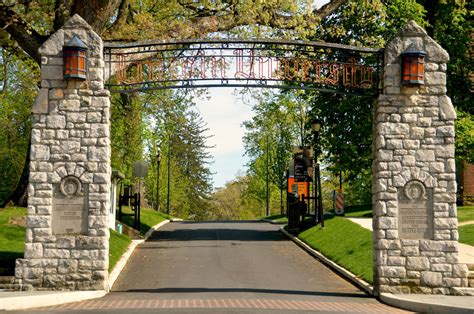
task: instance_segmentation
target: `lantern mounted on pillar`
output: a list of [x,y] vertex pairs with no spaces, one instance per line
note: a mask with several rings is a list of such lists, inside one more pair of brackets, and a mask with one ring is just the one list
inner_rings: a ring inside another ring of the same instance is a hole
[[424,57],[426,56],[426,52],[418,48],[412,43],[401,55],[401,81],[402,85],[409,86],[418,86],[424,84]]
[[87,52],[88,48],[81,40],[77,35],[74,35],[72,39],[65,45],[63,49],[64,67],[64,79],[72,79],[85,80],[87,73]]

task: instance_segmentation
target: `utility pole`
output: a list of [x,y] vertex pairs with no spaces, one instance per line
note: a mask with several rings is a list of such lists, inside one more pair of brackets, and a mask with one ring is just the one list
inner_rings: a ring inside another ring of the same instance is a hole
[[168,152],[167,157],[168,155],[167,168],[167,175],[168,173],[167,182],[167,212],[168,216],[170,213],[170,169],[171,151],[171,136],[169,136],[168,141]]
[[270,205],[269,203],[270,199],[269,180],[269,153],[268,132],[266,135],[266,216],[270,216]]

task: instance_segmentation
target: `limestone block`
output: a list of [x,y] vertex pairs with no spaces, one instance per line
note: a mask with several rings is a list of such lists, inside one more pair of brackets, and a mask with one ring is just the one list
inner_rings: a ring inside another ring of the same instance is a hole
[[24,255],[26,259],[35,258],[42,258],[43,256],[43,247],[42,243],[25,243],[25,251]]
[[107,124],[97,123],[91,123],[90,126],[90,137],[108,137],[110,133],[109,130],[109,128]]
[[93,182],[96,183],[104,183],[109,181],[110,180],[110,176],[107,174],[99,173],[95,173],[94,176]]
[[377,219],[378,223],[378,227],[381,229],[396,229],[398,224],[397,222],[397,218],[391,217],[381,217]]
[[410,137],[413,139],[417,139],[419,140],[424,139],[425,135],[425,130],[424,128],[416,127],[412,127],[411,129],[411,133]]
[[444,278],[443,281],[443,285],[447,287],[460,287],[462,286],[462,282],[461,278]]
[[453,266],[452,264],[453,277],[456,278],[466,278],[468,275],[469,270],[466,264],[454,264]]
[[444,95],[439,97],[439,115],[441,120],[455,120],[457,116],[456,112],[450,98],[448,96]]
[[37,144],[32,144],[31,147],[31,153],[30,157],[32,161],[41,160],[49,160],[50,156],[50,150],[49,146]]
[[[375,248],[378,249],[399,250],[401,248],[400,241],[398,240],[380,240],[375,243]],[[399,255],[401,254],[397,254],[395,255]]]
[[80,101],[77,99],[64,99],[59,101],[59,109],[63,111],[79,111],[80,109]]
[[424,240],[420,240],[420,250],[423,251],[445,252],[456,252],[458,251],[457,242],[455,241],[440,241]]
[[43,183],[47,182],[47,174],[43,172],[30,172],[29,178],[29,182],[32,183]]
[[63,66],[59,65],[49,65],[47,66],[43,66],[41,69],[41,79],[44,80],[61,80],[63,77]]
[[445,163],[441,162],[430,162],[429,164],[429,168],[431,173],[440,173],[444,172],[445,168]]
[[388,139],[387,142],[387,146],[385,146],[389,149],[399,149],[403,148],[403,141],[400,139]]
[[37,215],[28,215],[26,220],[27,224],[27,227],[32,228],[50,228],[51,226],[51,216]]
[[407,139],[403,141],[403,147],[406,149],[419,149],[420,147],[420,141],[418,140],[409,140]]
[[418,120],[420,126],[426,127],[430,127],[432,123],[432,118],[428,117],[422,117],[424,118],[420,118],[419,121]]
[[426,108],[424,112],[424,116],[427,117],[438,117],[439,113],[439,109],[436,107],[429,107],[431,108]]
[[384,238],[389,239],[398,239],[399,235],[398,237],[398,230],[386,230],[386,237]]
[[438,272],[426,271],[422,271],[420,281],[422,285],[432,287],[437,287],[441,285],[442,285],[442,274]]
[[37,114],[47,114],[49,110],[48,93],[48,89],[46,88],[42,88],[39,93],[32,108],[32,113]]
[[406,259],[405,257],[391,256],[387,258],[387,265],[392,266],[404,266],[406,261]]
[[436,130],[436,135],[439,137],[454,137],[454,126],[441,126],[443,127],[438,127]]
[[399,123],[386,122],[382,123],[378,123],[377,126],[376,132],[379,134],[384,135],[404,135],[409,133],[410,128],[408,124],[404,123]]
[[402,161],[402,165],[407,166],[414,166],[415,164],[415,156],[408,155],[404,155],[406,156],[403,156]]
[[437,272],[451,272],[452,270],[452,266],[451,264],[441,263],[434,263],[432,264],[431,265],[431,270]]
[[434,224],[435,228],[442,229],[453,229],[457,228],[457,218],[435,218],[434,220]]
[[82,123],[86,122],[87,113],[83,112],[74,112],[72,113],[68,113],[67,118],[68,122],[78,123]]
[[419,247],[417,246],[403,246],[401,250],[402,257],[403,256],[419,256]]
[[381,161],[392,161],[393,159],[393,151],[391,150],[383,150],[381,149],[376,152],[378,160]]
[[408,258],[407,256],[407,264],[406,266],[407,270],[419,270],[417,271],[424,270],[429,270],[430,268],[430,263],[428,258],[426,257],[413,256],[409,256]]
[[417,114],[413,114],[407,113],[402,115],[402,121],[406,123],[413,123],[417,122],[418,118],[418,116]]
[[76,141],[63,141],[60,147],[60,152],[65,153],[71,154],[72,153],[78,153],[80,150],[80,142]]
[[417,161],[435,161],[435,151],[433,150],[427,150],[419,149],[421,150],[417,150],[415,154],[415,157]]
[[53,114],[46,116],[46,124],[48,128],[53,129],[64,129],[66,126],[66,121],[65,116],[61,115]]
[[449,56],[447,52],[437,43],[433,40],[428,37],[425,39],[430,41],[426,43],[425,50],[427,51],[426,62],[439,63],[447,63],[449,60]]
[[381,266],[379,267],[380,271],[380,274],[378,274],[382,277],[391,278],[401,278],[406,277],[406,271],[405,267],[395,266]]
[[87,115],[87,122],[93,123],[97,123],[102,121],[102,114],[99,112],[88,112]]
[[70,258],[70,250],[66,249],[45,249],[44,252],[44,257],[49,258]]
[[110,151],[108,147],[89,147],[88,150],[88,160],[91,161],[101,161],[106,162],[109,160],[110,156]]

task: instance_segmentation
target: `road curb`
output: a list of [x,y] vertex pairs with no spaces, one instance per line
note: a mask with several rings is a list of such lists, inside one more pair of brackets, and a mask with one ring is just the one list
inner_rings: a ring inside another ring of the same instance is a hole
[[0,293],[0,310],[21,310],[40,307],[53,306],[67,303],[76,302],[103,297],[108,293],[104,290],[97,290],[93,291],[44,291],[22,292],[1,292],[11,295],[3,298]]
[[[474,313],[472,305],[463,306],[459,305],[459,302],[452,302],[449,305],[445,304],[435,303],[435,301],[429,300],[431,301],[415,300],[407,299],[407,297],[417,297],[422,298],[427,296],[425,295],[396,295],[388,293],[383,293],[380,295],[380,299],[383,303],[402,309],[424,313],[431,313],[450,314],[454,313],[459,314],[470,314]],[[434,296],[440,301],[444,299],[447,296],[439,295]],[[452,298],[454,296],[448,296],[448,298]],[[461,296],[457,298],[466,298]]]
[[260,221],[265,222],[267,222],[273,224],[281,225],[285,225],[288,223],[286,222],[279,222],[274,220],[266,219],[260,219]]
[[335,271],[343,277],[368,294],[373,296],[373,287],[368,283],[358,277],[354,274],[332,261],[319,252],[312,248],[301,240],[293,235],[289,233],[281,226],[280,231],[288,237],[299,246],[305,250],[310,254],[318,259],[326,265]]
[[132,242],[129,246],[127,250],[121,257],[110,274],[107,285],[107,293],[111,290],[115,282],[127,263],[129,259],[138,245],[146,241],[151,235],[154,232],[164,225],[170,222],[169,220],[165,220],[154,226],[147,231],[143,239],[136,240],[132,240]]

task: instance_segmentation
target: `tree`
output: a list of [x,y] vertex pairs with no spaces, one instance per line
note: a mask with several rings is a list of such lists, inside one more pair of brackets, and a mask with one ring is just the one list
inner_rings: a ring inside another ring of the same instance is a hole
[[261,181],[265,182],[268,171],[270,182],[278,188],[280,196],[280,212],[283,213],[284,193],[287,187],[286,174],[293,146],[303,145],[305,140],[306,134],[304,129],[306,113],[304,102],[297,98],[297,93],[278,94],[268,93],[264,93],[260,100],[253,108],[255,114],[251,121],[244,121],[243,125],[246,129],[246,133],[243,140],[246,154],[250,157],[248,175],[258,177]]
[[37,65],[19,51],[13,51],[8,49],[0,48],[0,63],[1,67],[0,76],[1,81],[0,96],[0,142],[0,208],[5,206],[16,187],[20,177],[28,150],[31,126],[31,115],[29,105],[33,103],[37,92],[37,86],[35,80],[30,79],[39,77]]
[[[333,12],[345,0],[332,0],[321,8],[309,12],[306,8],[311,6],[311,1],[305,0],[256,1],[252,0],[236,1],[216,1],[194,2],[183,0],[160,1],[142,0],[138,1],[134,0],[67,0],[38,0],[36,1],[3,1],[0,5],[0,41],[3,48],[21,49],[39,65],[41,60],[37,49],[74,14],[79,14],[90,24],[95,31],[105,39],[127,41],[152,38],[160,39],[204,37],[214,33],[227,32],[259,31],[262,26],[279,31],[279,35],[291,36],[292,31],[301,32],[312,28],[308,27]],[[19,203],[19,195],[25,194],[29,162],[27,154],[20,181],[15,192],[14,202]]]

